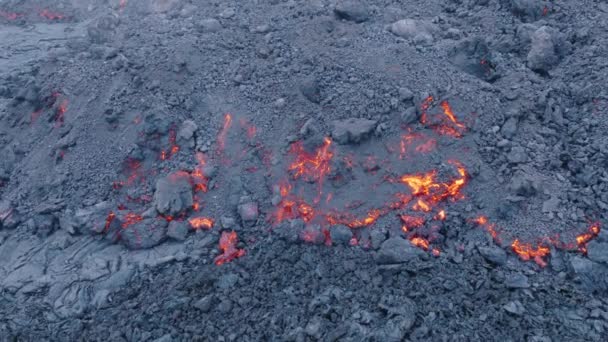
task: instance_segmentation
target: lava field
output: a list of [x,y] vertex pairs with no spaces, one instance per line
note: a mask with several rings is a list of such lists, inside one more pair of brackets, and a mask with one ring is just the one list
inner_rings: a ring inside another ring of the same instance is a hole
[[608,102],[608,3],[602,0],[246,0],[0,0],[0,341],[532,341],[608,341]]

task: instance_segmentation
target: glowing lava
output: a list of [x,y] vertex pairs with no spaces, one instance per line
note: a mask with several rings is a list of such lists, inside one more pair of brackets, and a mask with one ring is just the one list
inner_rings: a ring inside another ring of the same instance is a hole
[[536,247],[529,243],[522,243],[516,238],[511,245],[512,250],[524,261],[533,260],[541,267],[545,267],[547,263],[544,258],[550,255],[550,248],[546,246],[536,246]]
[[232,115],[228,113],[224,115],[224,122],[221,130],[219,134],[218,133],[217,144],[217,150],[218,154],[221,154],[225,150],[227,134],[232,124]]
[[203,229],[208,230],[212,228],[214,224],[214,220],[210,218],[206,217],[197,217],[189,219],[189,223],[193,229]]
[[321,181],[331,170],[330,163],[333,157],[333,153],[330,149],[332,142],[327,136],[324,140],[323,145],[317,149],[314,153],[310,153],[305,150],[301,142],[296,142],[291,146],[290,153],[296,156],[295,160],[289,165],[288,170],[292,172],[295,180],[301,177],[308,181]]
[[241,257],[245,254],[245,250],[236,248],[237,240],[237,233],[233,231],[231,232],[222,232],[219,243],[219,247],[221,254],[215,258],[214,262],[218,265],[221,265],[228,262]]

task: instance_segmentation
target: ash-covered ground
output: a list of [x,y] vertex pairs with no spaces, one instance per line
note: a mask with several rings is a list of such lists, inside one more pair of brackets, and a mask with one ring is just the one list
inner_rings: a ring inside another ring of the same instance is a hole
[[608,238],[604,228],[608,214],[608,123],[608,2],[597,0],[367,0],[262,0],[244,1],[110,0],[54,1],[0,0],[0,341],[232,341],[236,340],[339,341],[606,341],[608,334]]

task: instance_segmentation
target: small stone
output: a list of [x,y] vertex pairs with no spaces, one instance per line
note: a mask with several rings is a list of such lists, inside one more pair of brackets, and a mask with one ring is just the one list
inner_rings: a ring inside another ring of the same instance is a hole
[[353,234],[350,228],[346,226],[342,225],[336,225],[329,228],[330,235],[332,243],[336,245],[347,245],[349,244]]
[[229,8],[224,9],[219,15],[220,18],[227,19],[231,18],[235,16],[236,12],[234,8],[229,7]]
[[300,232],[300,238],[306,242],[311,243],[317,245],[322,245],[325,241],[325,236],[319,225],[310,225],[303,228]]
[[518,119],[514,117],[509,117],[503,125],[501,131],[502,135],[507,138],[511,138],[516,134],[517,130],[518,123]]
[[154,199],[156,208],[159,213],[165,215],[174,216],[187,209],[192,207],[193,203],[193,199],[192,188],[189,182],[190,176],[187,172],[179,171],[159,179],[156,184],[156,189],[154,195]]
[[205,313],[209,312],[214,303],[215,299],[214,299],[213,295],[208,295],[193,303],[193,306],[202,312]]
[[220,222],[223,229],[231,229],[235,226],[236,222],[236,221],[234,218],[226,216],[222,216],[224,217],[221,217]]
[[184,222],[176,221],[172,221],[169,225],[168,229],[167,236],[175,240],[179,241],[183,241],[186,239],[189,229],[188,225]]
[[524,306],[518,301],[512,301],[507,304],[503,306],[503,309],[508,312],[514,315],[519,316],[523,315],[526,311]]
[[608,243],[595,241],[592,241],[587,244],[587,255],[590,260],[600,263],[608,264]]
[[400,87],[398,91],[399,93],[399,99],[402,101],[410,101],[414,98],[414,94],[409,88],[405,87]]
[[218,31],[222,29],[222,26],[220,22],[216,19],[210,18],[206,18],[208,19],[203,19],[197,23],[197,27],[199,31],[206,33],[213,33]]
[[504,265],[507,260],[507,256],[505,251],[501,248],[494,246],[490,247],[479,247],[478,249],[481,255],[488,261],[496,265]]
[[536,195],[538,188],[538,183],[529,176],[523,173],[516,173],[512,178],[509,186],[510,190],[518,196],[530,197]]
[[394,34],[400,37],[407,39],[414,39],[421,35],[428,35],[432,37],[430,32],[431,26],[424,22],[412,19],[402,19],[390,25],[389,30]]
[[374,250],[378,250],[386,239],[386,233],[379,229],[375,229],[371,230],[370,235],[371,245]]
[[520,273],[516,273],[509,276],[505,279],[505,285],[507,288],[514,289],[518,289],[529,288],[530,286],[528,279],[528,277]]
[[572,270],[576,275],[583,276],[589,274],[593,272],[593,264],[594,264],[591,260],[578,256],[574,256],[570,261],[570,265]]
[[418,119],[418,114],[419,114],[415,106],[411,106],[405,110],[401,116],[401,118],[404,124],[411,124],[417,121]]
[[368,20],[370,16],[369,11],[365,2],[360,0],[342,0],[335,6],[334,11],[335,14],[338,18],[353,22],[360,23],[364,22]]
[[546,26],[543,26],[534,32],[531,38],[531,48],[528,54],[527,59],[528,67],[534,71],[543,72],[547,72],[558,63],[559,59],[557,54],[553,36],[553,30]]
[[182,124],[177,134],[177,139],[180,141],[184,142],[193,143],[194,134],[198,128],[198,127],[194,121],[190,120],[185,120]]
[[314,78],[311,77],[306,79],[302,82],[300,86],[300,90],[303,96],[311,102],[317,104],[319,104],[321,100],[320,87],[318,81]]
[[415,247],[407,240],[400,237],[394,237],[384,241],[376,255],[376,262],[379,264],[394,264],[410,262],[419,258],[423,254],[422,250]]
[[244,225],[253,226],[256,222],[258,218],[259,214],[258,204],[255,202],[249,202],[238,205],[238,212],[240,216],[241,220]]
[[160,219],[152,218],[150,219],[145,219],[129,226],[121,230],[120,235],[120,241],[130,249],[148,249],[156,246],[163,242],[167,235],[167,221]]
[[360,118],[351,118],[349,119],[333,121],[332,137],[338,144],[358,143],[369,137],[376,127],[378,122],[376,120],[372,120]]
[[516,146],[511,149],[507,156],[507,160],[511,163],[515,164],[524,163],[528,160],[528,157],[526,152],[524,148],[520,146]]

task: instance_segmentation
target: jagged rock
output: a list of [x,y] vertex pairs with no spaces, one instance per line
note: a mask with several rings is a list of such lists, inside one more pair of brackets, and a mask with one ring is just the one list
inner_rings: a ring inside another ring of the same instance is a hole
[[238,208],[238,213],[244,225],[253,226],[257,220],[259,215],[259,210],[257,202],[247,202],[239,205]]
[[220,22],[216,19],[211,18],[207,18],[199,21],[196,26],[199,31],[205,33],[213,33],[218,31],[222,29],[222,26]]
[[411,244],[411,242],[400,237],[394,237],[384,241],[376,255],[376,262],[379,264],[390,264],[405,263],[419,258],[423,253],[422,251]]
[[523,196],[527,197],[534,196],[537,192],[539,186],[536,181],[529,176],[523,173],[516,173],[512,178],[509,187],[512,192],[519,196]]
[[319,225],[309,225],[305,227],[300,231],[300,238],[305,242],[314,244],[319,245],[325,243],[325,236]]
[[186,172],[178,171],[159,179],[156,184],[156,189],[154,195],[155,207],[160,214],[174,216],[187,209],[191,208],[193,204],[193,196],[191,186],[189,182],[190,176]]
[[0,203],[0,228],[8,229],[12,229],[16,227],[21,221],[18,213],[16,208],[14,208],[11,202],[7,200],[2,200]]
[[528,160],[528,157],[526,151],[523,147],[519,146],[514,146],[508,154],[507,156],[507,160],[511,163],[515,164],[524,163]]
[[559,62],[559,58],[555,41],[553,30],[546,26],[542,26],[534,32],[531,38],[531,48],[528,54],[527,59],[528,67],[534,71],[547,72]]
[[373,131],[377,125],[377,121],[373,120],[358,118],[352,118],[344,120],[337,120],[333,121],[332,137],[338,144],[358,143],[367,138]]
[[501,131],[502,135],[507,138],[511,138],[514,136],[517,131],[518,121],[518,119],[514,117],[509,117],[503,125]]
[[199,310],[204,313],[209,312],[212,307],[213,306],[215,301],[215,297],[212,295],[208,295],[193,303],[195,304],[192,305]]
[[163,242],[167,235],[167,222],[163,219],[153,218],[149,218],[128,226],[120,231],[121,242],[125,244],[130,249],[148,249],[156,246]]
[[350,228],[343,225],[337,225],[329,228],[330,235],[332,243],[338,245],[348,245],[352,237],[352,232]]
[[316,104],[320,103],[321,99],[320,88],[318,81],[312,77],[310,77],[304,80],[303,80],[300,86],[300,90],[303,96],[311,102]]
[[334,12],[337,17],[345,20],[352,21],[357,23],[361,23],[367,21],[370,16],[369,11],[365,2],[358,0],[343,0],[335,5]]
[[601,242],[595,241],[590,241],[587,246],[587,254],[589,259],[596,262],[601,263],[608,264],[608,243]]
[[514,315],[519,316],[523,315],[524,314],[526,310],[522,303],[519,301],[512,301],[503,306],[504,310]]
[[505,281],[505,285],[507,288],[516,289],[526,288],[530,287],[529,280],[528,282],[528,277],[520,273],[516,273],[507,277]]
[[417,42],[432,43],[433,39],[433,34],[434,28],[432,24],[423,21],[411,19],[402,19],[390,25],[389,28],[390,32],[400,37],[413,40]]
[[546,2],[542,0],[511,0],[511,9],[512,13],[524,21],[534,21],[539,19],[543,15]]
[[480,253],[485,259],[494,264],[499,265],[504,265],[507,260],[507,255],[505,251],[501,248],[494,246],[490,247],[479,247],[478,249]]
[[189,231],[189,229],[188,225],[184,222],[177,221],[173,221],[171,222],[170,222],[168,227],[167,236],[175,240],[180,241],[184,241],[186,238]]
[[178,142],[187,143],[190,147],[194,147],[194,134],[198,128],[195,122],[191,120],[185,120],[182,124],[178,132],[177,131],[177,136]]

